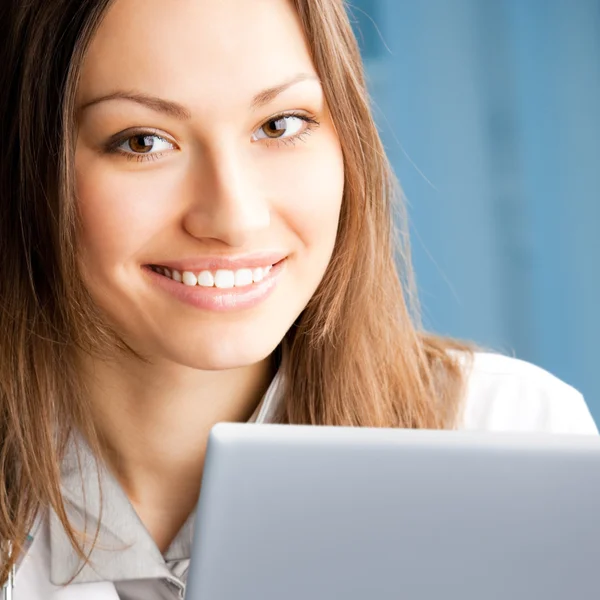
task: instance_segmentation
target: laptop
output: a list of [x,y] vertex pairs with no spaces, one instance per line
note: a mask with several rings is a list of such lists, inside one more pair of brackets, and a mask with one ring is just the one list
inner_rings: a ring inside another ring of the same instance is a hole
[[415,430],[261,424],[218,423],[210,432],[185,600],[555,600],[600,598],[600,438],[595,436]]

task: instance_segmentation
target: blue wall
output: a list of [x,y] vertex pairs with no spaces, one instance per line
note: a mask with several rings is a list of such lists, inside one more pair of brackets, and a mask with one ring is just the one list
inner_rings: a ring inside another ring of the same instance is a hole
[[426,328],[477,342],[541,365],[583,392],[596,420],[600,425],[600,276],[597,264],[600,259],[600,2],[596,0],[352,0],[350,8],[366,65],[375,116],[389,156],[408,199],[414,262]]

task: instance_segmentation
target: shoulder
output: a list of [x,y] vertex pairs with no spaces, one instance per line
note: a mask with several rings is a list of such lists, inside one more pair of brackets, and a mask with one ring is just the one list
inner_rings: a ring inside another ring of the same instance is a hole
[[493,353],[475,352],[471,362],[462,353],[456,353],[465,371],[466,387],[460,429],[510,431],[533,431],[578,434],[598,434],[598,429],[581,393],[574,388],[540,367],[522,360]]

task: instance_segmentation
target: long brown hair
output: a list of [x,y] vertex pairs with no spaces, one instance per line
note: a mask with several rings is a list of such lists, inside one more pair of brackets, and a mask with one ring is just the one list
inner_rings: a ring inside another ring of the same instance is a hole
[[[100,445],[86,406],[86,393],[75,366],[75,350],[101,354],[116,346],[124,352],[133,352],[103,320],[87,293],[77,269],[78,212],[74,199],[74,150],[77,133],[73,104],[83,57],[96,28],[113,0],[10,0],[0,16],[0,272],[0,541],[12,541],[14,551],[0,571],[0,583],[5,580],[40,509],[53,508],[82,559],[86,560],[78,536],[67,519],[60,490],[60,466],[71,431],[81,430],[98,457]],[[283,423],[438,429],[456,427],[463,393],[463,371],[452,349],[469,358],[470,345],[424,333],[419,324],[400,189],[388,162],[371,115],[359,50],[342,0],[293,0],[305,33],[342,146],[345,169],[345,185],[337,241],[328,270],[312,299],[282,341],[285,390],[276,420]],[[394,229],[394,207],[402,229]]]

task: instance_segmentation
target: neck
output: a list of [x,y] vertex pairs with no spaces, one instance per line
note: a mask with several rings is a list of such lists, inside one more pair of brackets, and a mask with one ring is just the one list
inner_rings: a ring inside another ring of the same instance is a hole
[[165,550],[195,506],[199,495],[208,435],[213,425],[220,421],[239,422],[249,421],[275,374],[271,358],[250,366],[222,371],[202,371],[172,364],[142,364],[121,356],[120,361],[108,362],[87,361],[84,368],[91,396],[93,415],[104,448],[106,461],[161,551]]

